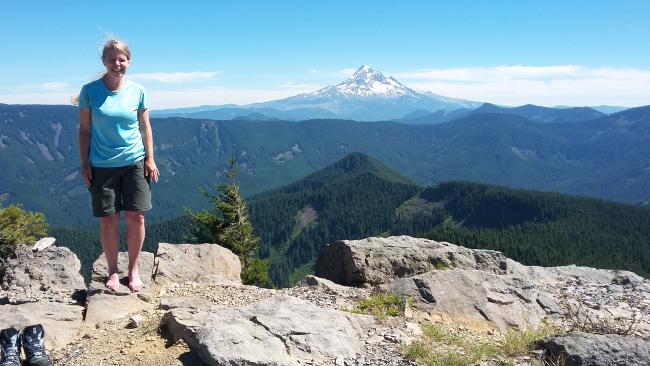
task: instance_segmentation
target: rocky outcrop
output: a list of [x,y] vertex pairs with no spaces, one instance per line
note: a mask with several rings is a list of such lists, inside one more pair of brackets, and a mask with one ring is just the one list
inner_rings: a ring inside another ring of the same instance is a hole
[[46,300],[70,304],[76,303],[84,296],[81,292],[85,291],[86,286],[80,272],[81,265],[76,255],[67,248],[63,247],[50,246],[35,253],[29,245],[20,244],[15,247],[15,256],[7,259],[0,266],[0,285],[2,289],[2,295],[5,303],[15,304]]
[[360,327],[356,322],[353,315],[317,307],[310,303],[293,297],[274,297],[244,307],[232,308],[213,307],[196,311],[189,311],[182,309],[174,309],[166,315],[165,323],[172,339],[183,338],[200,356],[204,363],[211,365],[299,365],[309,362],[319,364],[329,360],[333,360],[338,356],[353,358],[361,349],[358,331]]
[[414,276],[438,269],[475,269],[500,274],[504,274],[512,271],[512,267],[520,264],[507,258],[500,252],[489,250],[474,250],[448,243],[402,236],[395,236],[386,238],[376,237],[359,240],[342,240],[325,246],[316,264],[315,275],[341,284],[354,286],[363,284],[376,285],[386,283],[395,278]]
[[[429,240],[401,236],[347,241],[339,241],[324,248],[316,270],[317,274],[339,284],[370,285],[380,284],[382,289],[410,297],[415,300],[414,316],[418,318],[460,325],[477,330],[493,330],[504,332],[510,327],[524,328],[537,326],[547,318],[571,327],[570,321],[604,323],[603,327],[613,329],[611,325],[634,322],[636,335],[650,336],[650,319],[642,314],[650,314],[650,282],[630,272],[605,270],[574,266],[552,267],[525,266],[494,251],[474,250],[447,243],[440,243]],[[565,314],[573,311],[579,319],[567,320]]]
[[[39,322],[45,324],[48,346],[53,349],[73,342],[56,354],[60,363],[73,366],[93,364],[172,364],[179,360],[191,364],[226,365],[343,365],[366,366],[413,365],[403,354],[402,345],[414,341],[420,331],[418,321],[434,321],[458,329],[457,336],[481,342],[487,337],[495,337],[511,328],[535,327],[547,321],[570,328],[583,318],[612,330],[608,324],[625,324],[631,318],[634,326],[628,330],[638,337],[607,338],[576,335],[553,338],[542,344],[549,360],[561,354],[568,360],[610,360],[610,364],[650,364],[645,351],[650,330],[650,281],[631,273],[572,266],[544,268],[524,266],[494,251],[473,250],[450,244],[402,236],[338,242],[327,247],[318,263],[318,274],[328,277],[308,276],[295,287],[284,289],[263,289],[241,284],[239,260],[232,252],[213,244],[191,245],[161,244],[157,255],[143,252],[139,268],[146,289],[135,295],[128,290],[126,273],[128,257],[125,252],[118,255],[123,287],[115,292],[105,289],[106,264],[102,255],[95,263],[87,297],[85,323],[81,319],[83,306],[75,305],[71,292],[78,290],[78,261],[66,264],[72,254],[64,248],[48,247],[35,254],[29,247],[21,248],[14,259],[5,262],[1,275],[5,304],[0,307],[0,326],[22,326]],[[378,321],[371,316],[349,312],[378,288],[410,298],[404,316]],[[169,340],[166,348],[158,334],[160,324]],[[589,352],[600,349],[611,358]],[[499,364],[503,359],[494,359],[485,365]],[[158,349],[150,352],[150,345],[161,344]],[[120,350],[107,355],[106,349]],[[33,270],[29,264],[38,263]]]
[[153,276],[157,283],[180,283],[184,282],[211,283],[220,282],[236,284],[241,284],[241,265],[238,257],[229,250],[218,245],[210,244],[174,244],[160,243],[156,256],[155,265]]
[[50,349],[60,348],[78,338],[82,322],[83,305],[79,302],[85,297],[85,285],[80,272],[80,263],[76,256],[69,249],[51,245],[37,252],[32,251],[31,246],[20,244],[15,247],[15,256],[5,260],[0,267],[1,283],[0,297],[4,300],[0,308],[0,329],[12,327],[19,329],[38,323],[43,324],[48,339],[46,346]]
[[537,343],[544,351],[544,357],[546,361],[567,366],[647,366],[650,361],[650,341],[641,338],[611,334],[606,335],[582,333],[578,332],[548,338]]

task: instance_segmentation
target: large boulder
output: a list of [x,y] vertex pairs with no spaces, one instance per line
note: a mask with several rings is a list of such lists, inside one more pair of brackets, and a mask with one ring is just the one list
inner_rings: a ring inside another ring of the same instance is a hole
[[650,341],[638,337],[609,334],[602,335],[577,332],[548,338],[538,342],[538,346],[544,350],[544,359],[550,363],[571,366],[643,366],[650,365]]
[[5,260],[0,269],[0,285],[2,289],[0,296],[4,298],[6,303],[14,304],[46,300],[73,304],[84,296],[77,296],[87,288],[80,273],[80,262],[74,253],[67,248],[63,247],[50,246],[38,252],[33,252],[31,246],[20,244],[15,247],[15,256]]
[[163,323],[172,342],[183,338],[192,349],[198,353],[204,363],[208,365],[270,365],[277,366],[284,365],[323,364],[338,357],[353,358],[363,348],[359,333],[361,329],[355,319],[356,315],[318,307],[309,302],[288,296],[281,296],[268,299],[243,307],[230,308],[215,306],[205,309],[189,309],[179,308],[171,310],[164,316]]
[[500,274],[510,273],[513,267],[522,265],[507,258],[501,252],[489,250],[474,250],[448,243],[406,236],[395,236],[385,238],[375,237],[359,240],[341,240],[325,246],[322,251],[316,265],[315,275],[345,285],[360,285],[365,284],[376,285],[385,283],[395,278],[410,277],[438,269],[475,269]]
[[158,249],[155,260],[155,267],[153,275],[156,282],[161,284],[189,282],[206,283],[218,283],[241,284],[241,266],[239,258],[229,250],[216,244],[174,244],[160,243]]

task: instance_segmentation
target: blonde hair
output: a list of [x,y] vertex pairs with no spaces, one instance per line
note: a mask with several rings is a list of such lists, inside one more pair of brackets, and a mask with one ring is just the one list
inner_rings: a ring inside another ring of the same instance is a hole
[[102,59],[104,58],[107,51],[113,49],[111,50],[116,50],[126,55],[128,60],[132,59],[131,58],[131,53],[129,47],[127,43],[118,39],[114,38],[108,40],[105,44],[103,48],[102,55]]
[[[131,58],[131,54],[129,46],[126,42],[116,38],[111,38],[104,44],[101,57],[103,60],[108,50],[116,50],[126,55],[128,60],[132,59]],[[71,105],[79,105],[79,95],[73,95],[70,99]],[[105,73],[101,73],[102,77]]]

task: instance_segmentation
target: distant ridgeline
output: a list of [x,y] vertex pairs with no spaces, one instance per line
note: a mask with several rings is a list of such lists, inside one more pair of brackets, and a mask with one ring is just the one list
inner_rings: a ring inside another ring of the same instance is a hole
[[[450,182],[427,188],[421,188],[395,173],[381,163],[363,154],[355,153],[330,166],[285,187],[253,196],[248,200],[251,219],[257,232],[262,239],[260,256],[272,259],[271,275],[276,286],[286,286],[310,272],[322,246],[339,239],[358,239],[371,236],[406,235],[426,237],[439,241],[447,241],[469,247],[500,250],[510,257],[526,264],[547,266],[575,264],[606,268],[630,270],[647,277],[650,269],[650,209],[642,207],[587,198],[574,197],[560,194],[519,190],[474,183]],[[70,247],[81,259],[85,276],[90,273],[90,264],[101,253],[96,230],[70,229],[51,229],[60,244]],[[155,252],[158,242],[183,243],[189,232],[185,217],[147,224],[147,239],[144,250]]]
[[[635,108],[607,116],[590,109],[561,109],[526,106],[509,109],[486,105],[477,109],[439,115],[417,114],[417,125],[392,122],[358,122],[346,120],[312,120],[300,122],[274,121],[222,121],[175,118],[152,119],[157,163],[162,172],[161,181],[154,186],[154,209],[147,217],[157,219],[181,216],[183,207],[200,208],[208,204],[198,191],[222,180],[231,152],[236,154],[242,191],[247,196],[284,186],[333,163],[352,152],[366,153],[383,162],[400,174],[423,186],[449,181],[472,181],[511,187],[567,193],[631,203],[647,202],[650,198],[650,107]],[[58,226],[91,224],[89,195],[79,175],[79,161],[77,141],[78,109],[72,106],[0,105],[0,199],[4,204],[21,203],[26,209],[44,212],[49,222]]]

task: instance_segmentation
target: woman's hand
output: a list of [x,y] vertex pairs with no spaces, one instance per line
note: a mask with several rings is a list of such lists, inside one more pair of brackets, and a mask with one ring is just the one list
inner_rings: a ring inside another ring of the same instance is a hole
[[151,181],[158,182],[160,174],[155,162],[153,158],[146,158],[144,164],[145,176],[149,177]]
[[88,187],[91,185],[92,179],[92,170],[90,166],[89,165],[85,165],[82,167],[82,171],[81,173],[84,181]]

